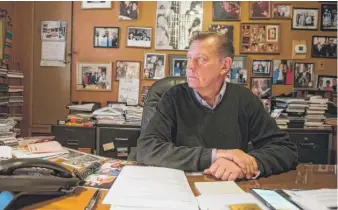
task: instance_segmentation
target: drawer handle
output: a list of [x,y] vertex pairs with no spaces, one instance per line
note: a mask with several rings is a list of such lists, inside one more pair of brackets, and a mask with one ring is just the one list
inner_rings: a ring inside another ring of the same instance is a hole
[[115,139],[115,141],[128,141],[128,138],[123,138],[117,137],[113,139]]
[[78,146],[79,145],[79,141],[77,140],[67,140],[67,145],[74,146]]
[[317,146],[313,143],[300,143],[300,147],[305,148],[316,149]]

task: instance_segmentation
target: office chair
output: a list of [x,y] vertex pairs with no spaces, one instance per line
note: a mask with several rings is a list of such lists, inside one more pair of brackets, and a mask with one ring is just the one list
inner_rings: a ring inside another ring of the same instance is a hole
[[[178,84],[185,83],[186,81],[186,77],[177,77],[173,76],[171,77],[167,77],[159,80],[154,83],[150,88],[146,96],[146,98],[144,102],[141,125],[141,130],[146,126],[150,119],[153,115],[157,104],[160,100],[162,96],[167,90],[173,86]],[[131,148],[130,155],[129,153],[128,160],[133,161],[137,160],[136,159],[136,150],[135,148]]]

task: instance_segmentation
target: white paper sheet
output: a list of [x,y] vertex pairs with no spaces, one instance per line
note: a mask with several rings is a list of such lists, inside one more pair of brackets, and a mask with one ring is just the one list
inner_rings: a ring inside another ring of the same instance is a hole
[[244,192],[235,182],[231,181],[223,181],[221,182],[196,182],[194,183],[197,189],[201,195],[216,194],[236,193],[244,193]]
[[136,105],[138,104],[139,92],[139,79],[121,79],[120,78],[119,83],[118,102],[127,102],[128,105]]
[[284,190],[287,194],[291,196],[291,199],[301,207],[305,209],[306,210],[324,210],[335,209],[337,206],[337,189],[321,189],[317,190],[312,190],[298,191]]
[[65,60],[65,56],[66,42],[62,41],[56,42],[58,41],[42,41],[42,45],[41,58],[43,60],[54,60],[63,61]]
[[0,146],[0,158],[8,159],[12,158],[12,153],[13,151],[11,147],[7,146]]
[[102,204],[111,204],[113,210],[120,209],[142,209],[175,210],[189,209],[190,210],[199,210],[197,201],[190,187],[186,177],[183,171],[172,169],[156,167],[129,166],[125,166],[115,181],[105,198]]
[[230,210],[229,205],[234,204],[244,204],[251,203],[256,204],[263,210],[270,210],[250,193],[245,193],[237,194],[239,193],[235,193],[233,194],[229,194],[209,195],[201,195],[197,197],[198,202],[201,210]]

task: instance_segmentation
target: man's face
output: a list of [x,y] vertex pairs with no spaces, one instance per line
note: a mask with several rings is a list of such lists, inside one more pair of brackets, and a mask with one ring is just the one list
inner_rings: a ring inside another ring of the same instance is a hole
[[202,41],[194,41],[191,45],[187,54],[188,59],[186,71],[187,79],[188,83],[191,88],[198,89],[210,87],[221,77],[228,72],[231,66],[231,58],[228,57],[223,59],[219,57],[215,47],[217,44],[217,40],[213,37],[208,38]]

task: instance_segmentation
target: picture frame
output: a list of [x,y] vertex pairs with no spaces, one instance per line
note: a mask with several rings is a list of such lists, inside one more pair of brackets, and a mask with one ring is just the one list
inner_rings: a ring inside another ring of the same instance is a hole
[[248,83],[248,57],[246,56],[234,56],[231,68],[227,74],[226,81],[232,83],[244,85],[247,85]]
[[141,91],[141,98],[140,102],[141,100],[141,105],[144,105],[144,103],[146,99],[148,93],[151,87],[152,86],[142,86]]
[[314,70],[315,66],[314,63],[300,62],[295,62],[294,67],[294,87],[299,88],[312,88],[314,84]]
[[232,25],[215,24],[214,24],[211,24],[210,26],[209,24],[208,31],[212,32],[216,32],[225,36],[232,42],[233,42],[234,28],[234,26]]
[[138,20],[139,18],[139,12],[140,2],[138,1],[128,1],[128,4],[127,1],[120,1],[119,6],[119,20]]
[[120,36],[120,28],[118,27],[106,27],[102,26],[104,27],[94,27],[93,34],[93,47],[96,48],[119,48]]
[[271,103],[271,99],[261,99],[261,101],[263,105],[265,110],[270,114],[271,114],[271,110],[272,104]]
[[255,95],[261,99],[267,99],[272,96],[272,78],[270,77],[251,77],[250,85],[250,89],[254,95]]
[[337,92],[337,75],[317,75],[317,88],[320,90],[330,91]]
[[142,62],[136,61],[131,61],[121,60],[117,60],[116,63],[116,76],[115,80],[119,81],[121,79],[140,79],[141,63]]
[[250,13],[249,15],[249,19],[270,19],[271,17],[271,6],[270,1],[249,1],[249,9]]
[[174,76],[185,77],[186,75],[187,60],[187,56],[185,55],[169,55],[169,58],[170,76]]
[[128,27],[127,30],[127,39],[126,47],[141,48],[151,48],[152,36],[152,28],[150,27]]
[[311,53],[311,57],[314,58],[329,58],[336,59],[337,57],[337,37],[331,36],[316,36],[316,35],[312,37]]
[[273,19],[292,19],[292,4],[276,2],[272,2],[272,6],[271,15]]
[[241,17],[241,2],[239,1],[213,1],[213,21],[240,21]]
[[[334,21],[334,16],[337,16],[337,4],[336,2],[330,2],[331,4],[321,4],[321,19],[320,30],[323,31],[332,31],[337,32],[337,21],[338,20]],[[333,4],[331,3],[335,3]]]
[[251,68],[251,72],[253,75],[268,76],[270,75],[271,71],[272,61],[270,60],[258,60],[254,59],[252,62]]
[[272,73],[273,85],[292,85],[293,81],[293,61],[291,60],[284,59],[280,60],[273,60]]
[[110,9],[112,8],[111,1],[82,1],[81,6],[82,9]]
[[[157,1],[155,33],[155,50],[168,50],[185,51],[189,48],[190,40],[194,37],[196,33],[202,31],[203,15],[203,1]],[[187,20],[185,21],[178,21],[180,20]]]
[[156,80],[161,79],[165,77],[166,55],[167,54],[152,53],[145,53],[144,58],[143,78],[146,79],[151,79]]
[[280,28],[280,24],[276,23],[242,23],[240,27],[240,53],[243,54],[280,54],[280,33],[281,35]]
[[112,63],[110,62],[105,62],[101,63],[95,62],[77,62],[76,69],[76,90],[95,91],[111,91],[112,86],[111,88],[112,82],[111,84],[112,72]]
[[300,8],[296,7],[298,8],[293,8],[292,18],[291,29],[294,30],[318,30],[319,9],[317,8]]

